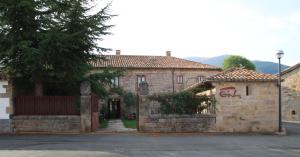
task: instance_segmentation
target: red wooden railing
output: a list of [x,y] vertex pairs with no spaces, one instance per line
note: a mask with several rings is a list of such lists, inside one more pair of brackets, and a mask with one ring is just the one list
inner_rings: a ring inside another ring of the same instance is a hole
[[15,115],[80,115],[79,106],[79,99],[76,98],[78,97],[70,96],[19,96],[15,98]]

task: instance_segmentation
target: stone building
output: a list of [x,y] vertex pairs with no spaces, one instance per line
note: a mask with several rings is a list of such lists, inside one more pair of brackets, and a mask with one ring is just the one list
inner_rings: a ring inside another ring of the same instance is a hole
[[216,89],[215,100],[216,98],[216,131],[219,132],[276,132],[278,129],[278,96],[277,77],[274,75],[260,73],[250,70],[239,68],[233,68],[213,76],[207,78],[207,80],[211,82]]
[[288,121],[300,121],[300,73],[300,63],[296,65],[289,68],[282,72],[282,77],[284,80],[282,83],[282,119]]
[[[207,77],[215,74],[221,71],[221,69],[217,67],[205,64],[203,64],[174,57],[171,56],[171,52],[169,51],[166,52],[166,56],[148,56],[126,55],[121,55],[121,51],[117,50],[115,55],[105,55],[106,60],[93,63],[94,68],[95,66],[95,71],[100,71],[104,68],[108,66],[115,68],[122,68],[126,69],[125,76],[114,78],[112,81],[116,87],[122,87],[126,91],[136,94],[139,84],[144,81],[148,82],[149,88],[149,94],[158,93],[164,93],[177,92],[191,85],[201,81]],[[114,118],[120,118],[120,116],[125,114],[126,111],[121,97],[117,95],[112,95],[108,102],[105,102],[109,110],[115,110],[113,112],[118,112]],[[135,107],[131,108],[131,112],[135,112]]]
[[278,97],[277,76],[269,74],[258,73],[254,71],[241,68],[233,68],[209,77],[208,77],[205,82],[195,84],[185,90],[190,90],[194,88],[202,88],[202,86],[208,83],[212,84],[212,88],[210,90],[196,94],[204,95],[208,94],[215,97],[213,105],[216,107],[215,112],[205,113],[199,113],[190,115],[172,114],[160,114],[159,109],[161,104],[157,101],[151,99],[146,96],[141,95],[139,101],[139,131],[146,132],[221,132],[248,133],[252,132],[257,133],[274,133],[278,131],[278,115]]

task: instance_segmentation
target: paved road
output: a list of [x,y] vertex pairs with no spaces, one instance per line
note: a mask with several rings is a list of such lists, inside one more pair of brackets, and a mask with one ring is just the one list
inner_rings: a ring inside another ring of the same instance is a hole
[[158,156],[175,157],[193,156],[198,157],[208,157],[212,156],[219,157],[287,157],[300,157],[300,124],[285,124],[285,126],[291,134],[287,136],[261,135],[164,135],[150,134],[146,135],[142,134],[117,134],[87,135],[82,135],[30,136],[0,136],[0,157],[85,157],[106,157],[110,156],[117,157],[154,157]]

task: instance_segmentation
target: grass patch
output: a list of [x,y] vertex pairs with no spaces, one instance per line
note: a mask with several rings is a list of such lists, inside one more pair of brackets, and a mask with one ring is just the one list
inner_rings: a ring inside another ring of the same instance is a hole
[[100,122],[99,128],[107,128],[108,124],[108,120],[104,119],[103,118]]
[[123,117],[122,121],[125,127],[128,128],[136,129],[136,122],[138,121],[134,120],[132,120],[124,119]]

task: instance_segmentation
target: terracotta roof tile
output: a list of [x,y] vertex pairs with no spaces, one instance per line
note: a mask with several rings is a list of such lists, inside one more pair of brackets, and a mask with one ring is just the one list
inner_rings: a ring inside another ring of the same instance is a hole
[[207,78],[208,81],[217,82],[223,81],[227,82],[250,81],[277,81],[277,76],[271,74],[259,73],[255,71],[242,68],[232,68],[230,69],[215,75],[211,76]]
[[98,68],[110,66],[118,68],[167,68],[188,69],[205,69],[216,70],[220,70],[220,68],[211,65],[203,64],[196,62],[190,61],[183,59],[178,58],[169,56],[145,56],[125,55],[105,55],[103,56],[107,59],[105,60],[100,60],[97,62],[93,62],[92,64],[93,66]]

